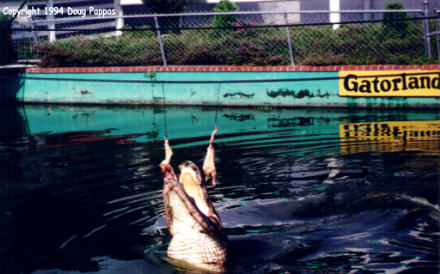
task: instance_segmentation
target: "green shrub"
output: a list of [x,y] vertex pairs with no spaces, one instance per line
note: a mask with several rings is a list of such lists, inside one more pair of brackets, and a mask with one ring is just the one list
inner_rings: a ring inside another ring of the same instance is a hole
[[[385,39],[394,38],[404,38],[407,33],[408,25],[408,21],[406,21],[407,17],[407,13],[383,13],[383,35]],[[401,10],[405,9],[404,5],[400,2],[389,2],[386,6],[386,10]]]
[[[214,16],[212,24],[215,27],[230,27],[237,23],[239,18],[235,15],[217,15],[219,16]],[[227,0],[222,0],[214,7],[213,12],[233,12],[238,11],[238,6],[234,3],[231,2]],[[216,29],[216,32],[225,33],[227,33],[231,30],[227,29]]]
[[339,48],[338,39],[336,32],[331,29],[331,26],[306,26],[304,27],[298,27],[290,28],[290,31],[292,39],[292,45],[294,53],[294,59],[296,64],[302,64],[305,60],[308,65],[307,58],[311,57],[316,60],[317,59],[322,60],[326,58],[336,54],[335,50]]
[[225,63],[226,57],[224,53],[219,46],[214,46],[206,47],[206,45],[200,44],[196,44],[184,51],[184,54],[180,60],[176,61],[176,64],[183,65],[187,64],[196,65],[215,65],[221,63]]
[[[231,46],[230,53],[228,56],[228,63],[236,65],[285,65],[289,64],[289,55],[287,42],[284,29],[274,28],[238,28],[230,35],[231,39]],[[252,26],[252,24],[248,24],[247,27]]]
[[40,48],[42,54],[41,65],[45,67],[78,66],[108,66],[131,65],[161,65],[162,61],[159,48],[154,32],[145,31],[142,37],[136,32],[129,32],[119,37],[91,39],[81,36],[59,41],[53,44],[47,43],[43,44]]

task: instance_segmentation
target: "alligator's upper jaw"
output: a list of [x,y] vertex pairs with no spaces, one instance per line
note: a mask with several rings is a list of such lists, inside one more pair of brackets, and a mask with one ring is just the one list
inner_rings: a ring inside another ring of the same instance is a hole
[[[194,199],[190,197],[181,183],[171,179],[166,179],[164,184],[163,197],[168,226],[172,235],[179,233],[186,228],[196,230],[199,232],[208,233],[214,233],[220,229],[217,224],[213,223],[207,216],[198,206],[199,203]],[[196,198],[201,200],[204,198],[198,197]],[[179,226],[180,229],[176,229],[175,226]],[[207,202],[203,201],[201,202],[205,203]]]
[[189,196],[193,198],[195,202],[197,207],[201,212],[207,216],[208,216],[210,211],[207,203],[203,197],[201,183],[200,179],[192,172],[185,170],[183,170],[179,180],[183,186],[186,193]]

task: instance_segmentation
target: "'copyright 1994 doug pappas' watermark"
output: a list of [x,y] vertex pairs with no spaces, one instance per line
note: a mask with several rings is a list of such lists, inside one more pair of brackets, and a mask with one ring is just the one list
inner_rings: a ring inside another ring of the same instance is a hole
[[28,8],[18,9],[16,8],[4,7],[1,11],[3,14],[12,16],[13,17],[17,15],[20,16],[25,16],[29,17],[34,16],[45,16],[50,15],[57,16],[75,16],[84,17],[88,15],[97,16],[99,17],[114,16],[116,15],[116,9],[101,9],[93,7],[85,8],[60,7]]

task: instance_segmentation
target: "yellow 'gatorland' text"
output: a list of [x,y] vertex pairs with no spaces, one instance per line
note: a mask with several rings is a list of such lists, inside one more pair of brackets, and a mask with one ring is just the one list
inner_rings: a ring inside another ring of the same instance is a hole
[[396,97],[440,97],[440,71],[358,71],[354,72],[346,71],[340,71],[339,90],[339,95],[342,96],[369,97],[386,97],[391,96]]

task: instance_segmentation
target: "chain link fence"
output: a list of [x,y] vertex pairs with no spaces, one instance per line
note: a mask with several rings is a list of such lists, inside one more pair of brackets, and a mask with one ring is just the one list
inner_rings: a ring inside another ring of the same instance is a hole
[[411,64],[436,62],[430,55],[431,48],[438,46],[438,32],[430,32],[438,21],[438,17],[429,17],[425,10],[371,10],[369,11],[339,11],[337,23],[332,20],[332,13],[328,11],[276,12],[194,13],[189,14],[137,15],[74,18],[66,17],[57,19],[35,18],[23,23],[14,23],[12,36],[15,49],[21,62],[35,62],[43,66],[124,66],[147,65],[328,65],[351,64]]

